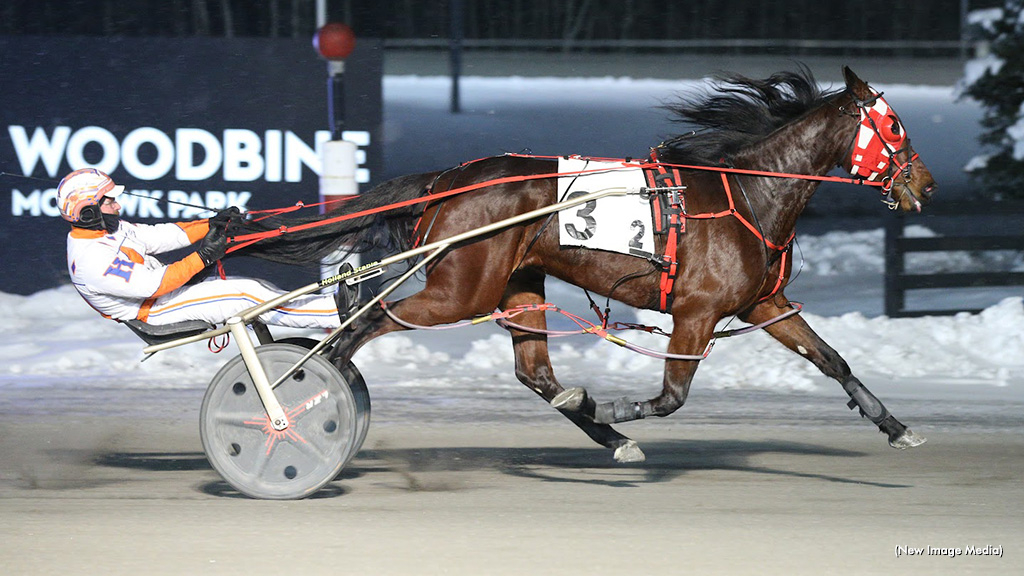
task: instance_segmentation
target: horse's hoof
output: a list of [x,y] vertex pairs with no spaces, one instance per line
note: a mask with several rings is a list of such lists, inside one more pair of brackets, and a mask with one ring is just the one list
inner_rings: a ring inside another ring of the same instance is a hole
[[924,444],[927,440],[925,437],[915,434],[908,428],[899,436],[895,438],[892,438],[888,441],[891,447],[902,450]]
[[564,390],[555,396],[550,402],[551,406],[560,411],[579,412],[585,404],[588,398],[588,395],[585,389],[581,387],[576,387]]
[[628,440],[626,443],[615,449],[614,456],[614,461],[621,463],[632,463],[645,461],[646,457],[645,455],[634,440]]

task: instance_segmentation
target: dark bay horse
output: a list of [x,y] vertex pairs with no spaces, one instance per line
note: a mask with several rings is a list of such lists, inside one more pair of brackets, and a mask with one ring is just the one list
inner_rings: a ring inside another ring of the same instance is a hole
[[[844,90],[821,90],[807,70],[780,73],[759,81],[735,76],[720,81],[713,92],[668,107],[681,120],[701,128],[693,134],[669,140],[651,150],[658,161],[668,164],[714,166],[823,177],[837,165],[854,174],[885,179],[891,205],[910,212],[927,203],[937,188],[926,166],[917,159],[894,112],[863,122],[881,97],[846,67]],[[752,324],[764,323],[791,310],[783,290],[793,261],[784,257],[798,219],[818,185],[819,181],[684,169],[681,173],[687,214],[712,213],[726,209],[726,184],[731,188],[739,217],[688,220],[677,244],[678,274],[671,291],[669,354],[698,355],[705,350],[719,321],[732,315]],[[400,320],[419,325],[439,325],[518,306],[545,303],[544,279],[548,275],[637,308],[659,309],[659,267],[650,260],[617,253],[560,246],[558,232],[545,216],[456,245],[429,266],[423,290],[387,306]],[[245,249],[249,255],[290,263],[318,261],[344,245],[357,252],[372,248],[403,252],[415,243],[435,241],[557,202],[556,177],[494,184],[467,193],[271,238]],[[545,335],[511,328],[517,379],[549,402],[597,442],[615,450],[616,461],[639,461],[645,457],[635,443],[611,427],[611,423],[671,414],[684,405],[698,361],[666,359],[661,394],[649,400],[595,403],[582,388],[563,390],[553,374]],[[558,172],[553,159],[507,155],[468,163],[446,171],[401,177],[382,184],[345,204],[342,211],[353,213],[459,187],[504,178]],[[769,334],[840,383],[857,409],[887,435],[891,446],[902,449],[925,442],[897,420],[854,376],[846,361],[796,314],[765,327]],[[332,361],[343,367],[363,344],[386,333],[405,329],[377,308],[359,317],[335,345]],[[864,168],[854,138],[866,141],[878,136],[888,151],[880,165]],[[547,328],[543,310],[517,315],[516,323],[536,331]]]

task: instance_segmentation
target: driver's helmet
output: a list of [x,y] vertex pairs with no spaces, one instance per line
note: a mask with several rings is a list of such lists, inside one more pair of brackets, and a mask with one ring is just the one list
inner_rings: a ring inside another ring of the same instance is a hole
[[115,184],[109,175],[94,168],[83,168],[70,173],[61,180],[57,190],[57,203],[62,217],[69,222],[77,223],[85,219],[98,218],[98,213],[90,214],[98,209],[88,210],[83,216],[83,209],[92,206],[98,206],[104,196],[113,198],[120,194],[124,191],[124,186]]

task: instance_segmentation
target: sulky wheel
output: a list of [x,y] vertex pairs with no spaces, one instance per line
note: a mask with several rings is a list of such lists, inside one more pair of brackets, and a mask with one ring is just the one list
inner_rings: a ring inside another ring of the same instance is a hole
[[356,407],[356,437],[353,443],[353,447],[346,461],[345,466],[359,452],[365,440],[370,426],[371,408],[370,396],[364,378],[353,363],[349,362],[341,372],[345,379],[354,398]]
[[[359,452],[369,430],[371,415],[371,399],[364,378],[352,362],[348,362],[346,366],[341,371],[355,399],[357,411],[356,436],[353,449],[349,457],[349,461]],[[307,349],[311,349],[320,342],[312,338],[292,337],[279,340],[280,343],[297,345]]]
[[[345,376],[320,355],[314,355],[295,373],[273,390],[288,417],[290,425],[280,432],[272,427],[240,354],[228,362],[213,379],[204,398],[200,415],[200,432],[205,452],[212,465],[231,486],[249,497],[264,499],[296,499],[309,496],[335,478],[354,452],[358,433],[359,408]],[[298,346],[276,343],[256,347],[256,354],[270,381],[274,382],[304,356],[308,350]]]

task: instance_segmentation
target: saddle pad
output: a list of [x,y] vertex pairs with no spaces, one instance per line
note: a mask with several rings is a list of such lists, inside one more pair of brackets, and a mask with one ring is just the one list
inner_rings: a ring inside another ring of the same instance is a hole
[[[561,246],[576,246],[650,258],[654,252],[654,239],[651,206],[649,200],[636,194],[631,195],[606,197],[558,212],[559,232],[559,242]],[[646,186],[644,176],[640,168],[619,162],[602,162],[578,158],[559,158],[558,169],[559,174],[572,174],[558,177],[558,197],[561,202],[579,195],[612,187],[625,187],[636,189]],[[585,174],[574,174],[585,170]]]

